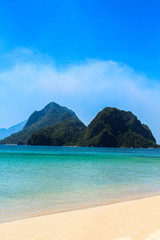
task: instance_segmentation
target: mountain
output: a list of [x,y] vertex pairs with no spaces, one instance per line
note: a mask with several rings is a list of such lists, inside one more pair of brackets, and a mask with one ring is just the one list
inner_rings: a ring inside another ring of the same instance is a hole
[[78,146],[109,147],[129,147],[138,148],[159,147],[156,143],[156,141],[147,125],[141,123],[133,113],[121,110],[115,108],[107,107],[100,111],[87,127],[80,121],[74,112],[67,108],[52,102],[40,111],[36,111],[30,116],[23,129],[23,130],[1,141],[0,142],[2,144],[18,144],[41,145],[66,146],[70,146],[74,145]]
[[3,128],[0,128],[0,140],[1,140],[9,136],[22,130],[24,126],[26,123],[26,121],[24,121],[11,127],[7,129]]
[[63,107],[53,102],[51,102],[40,111],[36,111],[30,116],[23,129],[23,130],[4,139],[5,140],[0,141],[1,144],[28,144],[28,141],[31,137],[32,133],[43,128],[44,128],[48,127],[56,123],[61,122],[68,119],[77,119],[77,121],[79,120],[73,111],[65,107]]
[[137,117],[130,112],[123,111],[115,108],[110,108],[108,107],[99,112],[86,129],[84,124],[75,118],[59,122],[49,127],[40,130],[33,133],[29,141],[29,144],[34,145],[44,145],[65,146],[78,145],[83,146],[106,147],[157,147],[155,139],[147,125],[141,124]]
[[137,117],[130,112],[128,112],[114,108],[106,107],[100,112],[96,116],[86,129],[83,138],[78,142],[82,146],[107,147],[131,147],[135,148],[144,147],[159,147],[156,145],[156,141],[147,125],[141,124]]
[[73,117],[72,119],[67,119],[61,122],[59,122],[49,127],[42,129],[38,131],[34,132],[29,140],[28,144],[31,145],[40,145],[59,146],[72,146],[77,144],[78,139],[82,137],[83,131],[84,131],[86,127],[85,126],[77,117]]

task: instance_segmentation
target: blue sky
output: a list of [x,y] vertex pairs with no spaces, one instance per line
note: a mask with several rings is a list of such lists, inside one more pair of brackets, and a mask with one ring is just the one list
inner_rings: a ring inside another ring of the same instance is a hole
[[59,1],[54,0],[14,1],[7,0],[1,4],[0,13],[0,33],[1,51],[11,50],[14,48],[23,47],[35,49],[54,58],[58,64],[77,63],[88,58],[96,58],[104,60],[111,60],[124,62],[138,71],[145,72],[151,77],[155,78],[160,77],[159,69],[160,41],[160,33],[159,29],[160,23],[160,18],[159,9],[160,5],[159,1],[147,1],[136,0],[132,1],[122,0],[105,1],[99,0],[89,0],[85,1],[81,0],[69,1],[65,0]]
[[1,115],[0,122],[0,127],[8,127],[26,119],[35,109],[39,110],[50,101],[55,101],[74,110],[81,119],[87,124],[95,115],[99,111],[104,107],[109,106],[114,106],[126,110],[130,110],[137,115],[139,119],[148,124],[151,129],[160,143],[160,101],[159,99],[160,93],[160,18],[159,9],[160,5],[159,1],[145,1],[137,0],[131,1],[121,0],[105,1],[99,0],[85,1],[81,0],[59,1],[42,0],[14,1],[7,0],[1,4],[0,11],[0,108]]

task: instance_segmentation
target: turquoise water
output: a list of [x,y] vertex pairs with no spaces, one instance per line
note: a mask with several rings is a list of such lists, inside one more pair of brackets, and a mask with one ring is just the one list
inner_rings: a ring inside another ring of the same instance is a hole
[[129,149],[107,148],[89,148],[67,147],[49,147],[27,146],[0,146],[0,147],[0,220],[1,222],[20,218],[53,212],[62,211],[81,207],[92,206],[121,200],[131,198],[135,198],[143,196],[149,196],[155,194],[159,194],[160,190],[160,149]]

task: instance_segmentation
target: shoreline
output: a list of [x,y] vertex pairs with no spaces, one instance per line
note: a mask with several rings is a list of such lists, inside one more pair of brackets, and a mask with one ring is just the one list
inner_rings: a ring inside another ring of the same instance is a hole
[[160,191],[154,191],[156,192],[141,194],[139,194],[133,197],[134,196],[130,196],[113,200],[103,201],[100,203],[86,204],[69,207],[65,208],[64,206],[62,209],[57,210],[57,209],[49,211],[40,212],[32,213],[26,213],[20,216],[15,216],[11,219],[6,219],[8,218],[4,219],[6,220],[0,219],[0,224],[13,222],[21,220],[29,219],[33,218],[46,216],[59,214],[60,213],[64,213],[81,210],[92,209],[99,207],[114,205],[119,203],[128,202],[145,199],[148,198],[156,197],[160,196]]
[[[160,239],[160,195],[142,198],[104,205],[78,209],[74,210],[39,216],[6,222],[0,223],[0,240],[15,240],[19,239],[28,240],[35,240],[39,239],[44,240],[50,240],[54,239],[59,240],[68,240],[72,239],[83,240],[113,240],[141,240]],[[151,238],[150,234],[157,236],[157,238]]]

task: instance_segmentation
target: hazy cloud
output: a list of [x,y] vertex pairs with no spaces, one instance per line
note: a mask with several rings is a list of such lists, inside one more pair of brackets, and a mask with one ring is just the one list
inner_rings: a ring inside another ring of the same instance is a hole
[[152,130],[157,139],[160,139],[160,128],[159,124],[160,120],[160,112],[159,108],[160,104],[160,86],[159,82],[154,81],[143,74],[137,73],[125,64],[111,61],[89,60],[83,63],[61,67],[57,66],[51,59],[47,57],[28,49],[21,48],[14,51],[3,56],[3,66],[0,66],[0,110],[1,114],[0,123],[0,128],[11,125],[27,118],[34,109],[38,110],[51,101],[54,101],[73,109],[82,120],[87,123],[95,116],[98,111],[107,106],[112,106],[131,111],[138,116],[141,121],[147,123]]

